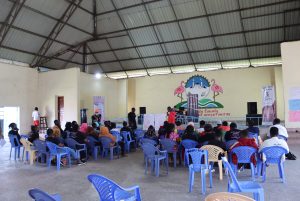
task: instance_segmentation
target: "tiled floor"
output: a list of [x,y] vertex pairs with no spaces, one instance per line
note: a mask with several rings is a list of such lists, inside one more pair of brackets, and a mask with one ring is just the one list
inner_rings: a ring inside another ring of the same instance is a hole
[[[65,201],[86,201],[99,200],[98,194],[86,178],[90,173],[95,173],[104,175],[114,180],[124,187],[138,184],[141,188],[141,192],[143,200],[148,201],[172,200],[177,201],[189,200],[190,201],[201,201],[205,199],[200,193],[200,175],[196,175],[196,182],[192,193],[188,193],[188,172],[187,168],[181,167],[176,168],[170,167],[169,175],[165,174],[164,168],[162,168],[161,175],[158,179],[152,175],[144,175],[143,154],[139,151],[130,153],[128,157],[110,161],[106,159],[100,159],[97,161],[89,161],[85,166],[73,166],[70,168],[63,168],[60,172],[56,172],[54,165],[50,170],[43,166],[31,166],[20,161],[8,160],[10,145],[7,143],[4,148],[0,149],[0,201],[24,201],[31,200],[28,195],[28,190],[35,187],[43,189],[51,193],[60,193]],[[300,183],[300,159],[295,161],[286,161],[285,166],[286,180],[287,184],[279,183],[277,167],[273,166],[268,168],[267,181],[262,184],[265,190],[265,200],[270,201],[295,201],[300,200],[300,193],[299,189]],[[227,177],[222,181],[218,181],[218,174],[214,172],[213,179],[213,189],[207,189],[207,194],[227,190]],[[291,150],[295,155],[300,156],[300,134],[294,133],[288,142]],[[249,178],[250,172],[247,170],[239,176],[240,180]]]

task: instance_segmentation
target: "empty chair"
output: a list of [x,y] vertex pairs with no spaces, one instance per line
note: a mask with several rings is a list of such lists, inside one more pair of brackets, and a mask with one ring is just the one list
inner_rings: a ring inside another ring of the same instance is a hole
[[[33,144],[26,139],[25,138],[21,138],[20,140],[23,145],[23,147],[25,151],[25,156],[29,155],[27,156],[29,156],[30,165],[32,165],[34,161],[35,157],[35,153],[36,151],[37,150],[33,149]],[[26,158],[27,160],[27,157]]]
[[118,144],[112,146],[112,140],[110,138],[106,137],[102,137],[100,138],[102,145],[102,157],[104,157],[110,153],[110,160],[113,160],[114,156],[114,151],[116,151],[116,153],[119,159],[120,152],[120,148]]
[[273,147],[268,147],[264,148],[259,152],[262,153],[263,161],[260,161],[259,164],[259,173],[261,172],[260,170],[262,169],[263,182],[265,181],[266,177],[266,166],[270,164],[276,164],[278,165],[279,175],[282,180],[283,183],[285,183],[284,164],[284,160],[281,159],[288,153],[287,150],[282,147],[276,146],[271,146]]
[[217,162],[218,163],[219,171],[219,179],[222,180],[223,178],[223,173],[222,162],[221,158],[219,161],[219,155],[221,154],[226,155],[226,153],[222,148],[212,145],[206,145],[201,147],[202,150],[207,150],[208,152],[208,162],[211,163]]
[[20,150],[22,146],[19,141],[17,137],[18,136],[13,135],[9,135],[9,139],[11,144],[10,156],[9,159],[11,159],[12,148],[13,150],[14,148],[14,154],[15,152],[14,159],[15,161],[18,154],[18,158],[20,158]]
[[155,173],[157,177],[159,176],[160,166],[160,161],[164,161],[166,167],[167,173],[168,175],[168,160],[167,151],[161,151],[156,147],[152,144],[148,143],[144,143],[142,146],[142,147],[144,154],[146,163],[145,168],[145,175],[147,172],[148,166],[148,162],[150,159],[151,163],[151,171],[155,170]]
[[260,184],[256,182],[252,181],[238,181],[235,174],[232,169],[226,157],[222,157],[223,164],[224,166],[228,171],[229,172],[228,177],[228,192],[248,192],[253,193],[253,196],[256,201],[264,201],[264,190]]
[[175,141],[168,139],[164,139],[160,141],[161,145],[162,145],[162,149],[167,151],[167,153],[171,153],[173,155],[173,159],[174,167],[176,167],[177,159],[177,151],[178,153],[177,143]]
[[100,146],[95,144],[96,143],[100,141],[97,141],[94,137],[90,136],[87,136],[89,146],[91,150],[91,152],[93,156],[94,160],[97,160],[98,154],[100,151]]
[[[255,148],[248,146],[240,146],[232,149],[230,155],[235,154],[237,158],[237,163],[250,164],[251,170],[251,174],[253,181],[255,178],[255,168],[253,163],[251,159],[253,157],[251,156],[256,157],[257,150]],[[234,167],[234,171],[237,176],[237,165],[235,165],[232,163],[230,164]]]
[[[37,150],[36,156],[37,158],[41,158],[41,162],[44,163],[42,162],[48,161],[48,159],[50,155],[49,156],[49,151],[47,151],[47,146],[45,141],[39,140],[35,140],[34,143],[35,147]],[[47,160],[44,160],[45,159]],[[38,160],[37,161],[38,163]]]
[[[195,140],[186,139],[182,141],[181,144],[184,148],[185,150],[189,149],[194,148],[198,145],[198,142],[194,141]],[[186,164],[189,165],[189,161],[187,157],[186,156],[186,150],[184,154],[184,160],[183,158],[184,164],[185,166]]]
[[212,187],[212,174],[211,169],[212,169],[208,162],[208,152],[207,150],[203,150],[196,148],[192,148],[190,149],[186,149],[187,158],[191,157],[192,162],[193,163],[189,165],[189,192],[191,192],[194,184],[194,173],[196,172],[200,172],[201,174],[202,194],[205,194],[206,190],[206,179],[205,175],[206,171],[209,171],[210,181],[210,187]]
[[60,195],[59,194],[55,194],[51,195],[39,189],[35,188],[30,190],[28,191],[30,192],[28,192],[31,198],[35,200],[36,201],[60,201],[62,200]]
[[92,174],[87,177],[89,181],[93,184],[97,191],[99,195],[101,201],[113,201],[130,200],[141,201],[141,198],[139,186],[133,186],[128,188],[124,188],[120,186],[111,180],[103,176],[94,174]]
[[205,201],[254,201],[254,199],[247,197],[246,196],[234,193],[222,192],[217,192],[219,193],[215,193],[208,195],[205,199]]
[[76,151],[77,158],[80,158],[80,152],[84,152],[85,153],[85,157],[87,157],[87,149],[86,144],[82,144],[78,143],[75,139],[69,138],[68,137],[65,141],[68,147],[71,148]]
[[129,152],[130,151],[130,147],[132,143],[136,149],[136,144],[135,140],[132,140],[130,133],[131,132],[123,131],[121,133],[122,138],[123,137],[125,144],[125,151]]
[[65,156],[66,157],[68,158],[69,167],[71,167],[71,160],[70,153],[69,153],[65,150],[61,148],[55,144],[47,141],[46,143],[48,148],[49,148],[49,152],[50,154],[47,162],[48,164],[48,168],[50,168],[52,158],[55,158],[56,156],[57,170],[58,172],[60,169],[60,164],[61,158]]

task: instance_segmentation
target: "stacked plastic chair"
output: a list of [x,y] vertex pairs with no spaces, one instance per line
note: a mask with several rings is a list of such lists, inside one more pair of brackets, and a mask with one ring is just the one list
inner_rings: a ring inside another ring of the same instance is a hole
[[167,173],[168,175],[168,160],[167,151],[161,151],[156,147],[153,144],[145,143],[142,146],[142,148],[144,153],[146,165],[145,163],[145,174],[147,174],[148,167],[148,163],[149,159],[151,162],[151,173],[154,169],[155,170],[155,174],[158,178],[159,177],[160,165],[160,161],[164,161],[166,167]]
[[217,192],[219,193],[215,193],[208,195],[205,199],[205,201],[254,201],[254,199],[238,194],[234,193],[222,192]]
[[177,160],[177,156],[178,148],[176,147],[177,143],[175,141],[168,139],[164,139],[160,141],[160,142],[162,146],[162,150],[166,150],[168,152],[166,153],[170,153],[174,156],[173,157],[174,168],[176,168]]
[[87,157],[87,149],[86,144],[82,144],[78,143],[75,139],[71,138],[67,138],[65,141],[68,147],[71,148],[76,151],[77,158],[80,158],[80,152],[84,152],[86,157]]
[[30,196],[30,197],[36,201],[60,201],[62,200],[60,195],[59,194],[55,194],[51,195],[39,189],[38,189],[34,188],[36,189],[32,189],[28,192]]
[[[34,161],[35,157],[35,152],[38,150],[33,149],[33,144],[26,139],[25,138],[21,138],[20,140],[23,145],[25,152],[25,156],[29,155],[27,156],[29,156],[30,165],[32,165]],[[24,158],[24,155],[23,156]],[[27,157],[26,158],[27,160]]]
[[189,192],[191,192],[194,184],[194,176],[195,172],[199,172],[201,173],[202,193],[203,194],[205,194],[206,190],[206,177],[205,175],[207,171],[209,172],[210,182],[210,189],[212,186],[212,167],[209,165],[208,160],[208,154],[207,150],[202,150],[197,148],[193,148],[192,149],[188,149],[186,150],[187,156],[188,159],[190,157],[192,161],[192,164],[189,165]]
[[[9,135],[9,139],[11,144],[10,156],[9,159],[11,159],[12,148],[13,150],[14,148],[14,154],[15,152],[14,159],[15,161],[18,154],[18,158],[20,158],[20,151],[21,147],[23,147],[20,143],[17,137],[18,136],[13,135]],[[16,145],[15,143],[16,141]]]
[[120,186],[111,180],[103,176],[94,174],[92,174],[87,177],[89,181],[93,184],[97,191],[99,195],[101,201],[119,201],[123,200],[130,201],[141,201],[141,198],[139,186],[133,186],[128,188],[124,188]]
[[223,173],[222,162],[221,158],[219,161],[219,156],[220,154],[227,155],[226,150],[225,152],[222,148],[212,145],[206,145],[201,147],[202,150],[207,150],[208,152],[208,162],[213,164],[213,163],[217,162],[218,163],[219,171],[219,179],[222,180],[223,178]]
[[123,137],[125,144],[125,151],[129,152],[130,151],[130,147],[133,142],[133,144],[136,149],[136,144],[135,140],[132,140],[130,132],[123,131],[122,133],[121,131],[121,136]]
[[101,137],[100,140],[101,138],[102,148],[102,156],[103,158],[110,153],[110,160],[113,160],[114,156],[114,152],[115,150],[119,159],[120,150],[120,147],[117,145],[111,146],[111,144],[112,140],[110,138],[106,137]]
[[199,143],[193,140],[187,139],[186,139],[182,141],[181,144],[185,150],[184,157],[182,161],[184,161],[184,166],[187,165],[187,166],[189,165],[189,161],[187,157],[186,156],[186,150],[188,149],[195,148],[198,144]]
[[228,177],[228,192],[248,192],[253,193],[253,196],[256,201],[264,201],[264,190],[260,184],[256,182],[252,181],[238,181],[235,174],[232,169],[226,157],[222,157],[223,164],[224,166],[228,171],[229,172]]
[[266,166],[270,164],[276,164],[278,165],[279,175],[282,180],[283,183],[285,183],[284,164],[284,160],[281,159],[286,156],[284,155],[288,153],[287,150],[282,147],[277,146],[273,146],[271,147],[267,147],[262,149],[260,152],[262,155],[263,160],[260,160],[259,163],[259,170],[258,172],[260,173],[262,169],[263,183],[266,179]]
[[61,148],[55,144],[47,141],[46,143],[48,148],[49,148],[49,152],[50,154],[47,162],[48,164],[48,168],[50,169],[51,162],[52,158],[56,157],[57,169],[58,172],[60,169],[60,162],[62,157],[67,157],[68,159],[68,163],[70,168],[71,166],[71,160],[70,153],[69,153],[65,150]]

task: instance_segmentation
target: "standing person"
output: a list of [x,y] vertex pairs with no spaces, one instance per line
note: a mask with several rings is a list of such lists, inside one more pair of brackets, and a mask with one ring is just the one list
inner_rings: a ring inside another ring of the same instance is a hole
[[38,107],[35,107],[33,113],[32,111],[33,125],[38,126],[39,126],[39,123],[40,115],[38,111]]
[[132,108],[130,113],[128,113],[128,117],[129,127],[133,130],[135,130],[137,127],[136,119],[135,108]]
[[176,112],[174,110],[174,108],[173,110],[170,106],[166,109],[168,110],[167,114],[168,118],[168,123],[170,123],[175,124],[176,116]]

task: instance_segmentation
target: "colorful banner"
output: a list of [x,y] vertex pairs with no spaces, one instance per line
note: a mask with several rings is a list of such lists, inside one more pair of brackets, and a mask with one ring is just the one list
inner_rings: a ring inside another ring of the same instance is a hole
[[262,98],[263,96],[262,105],[262,124],[265,125],[272,125],[273,120],[276,118],[276,108],[275,95],[275,91],[274,86],[264,86],[262,90]]
[[289,113],[289,121],[292,122],[300,122],[300,88],[298,87],[291,87],[289,91],[289,99],[288,103]]
[[98,112],[98,114],[101,114],[101,123],[103,123],[105,119],[105,115],[104,111],[105,105],[105,100],[104,98],[106,97],[102,96],[94,96],[93,99],[93,103],[94,113]]

